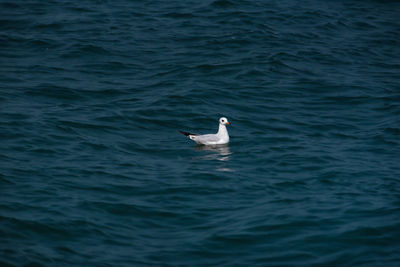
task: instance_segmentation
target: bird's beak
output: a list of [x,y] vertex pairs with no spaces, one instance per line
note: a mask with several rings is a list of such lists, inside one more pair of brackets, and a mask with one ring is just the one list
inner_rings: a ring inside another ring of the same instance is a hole
[[231,125],[231,123],[230,122],[226,122],[227,125]]

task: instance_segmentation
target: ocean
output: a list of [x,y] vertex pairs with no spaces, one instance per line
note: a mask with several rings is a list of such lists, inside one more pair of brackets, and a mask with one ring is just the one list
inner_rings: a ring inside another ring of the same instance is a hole
[[[400,1],[245,1],[237,0],[171,1],[85,0],[14,1],[2,0],[0,6],[0,266],[400,266]],[[177,131],[214,134],[223,115],[233,124],[229,128],[230,144],[221,146],[199,146]]]

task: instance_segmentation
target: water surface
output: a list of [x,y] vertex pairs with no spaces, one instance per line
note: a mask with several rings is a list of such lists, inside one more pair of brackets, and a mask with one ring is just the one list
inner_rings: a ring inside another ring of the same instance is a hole
[[[223,1],[55,1],[1,1],[0,9],[0,264],[13,266],[34,265],[87,265],[110,266],[186,265],[306,266],[313,265],[398,266],[400,262],[400,138],[400,49],[398,12],[400,5],[397,1]],[[231,121],[229,146],[199,147],[176,130],[204,133],[217,131],[220,116],[226,116]]]

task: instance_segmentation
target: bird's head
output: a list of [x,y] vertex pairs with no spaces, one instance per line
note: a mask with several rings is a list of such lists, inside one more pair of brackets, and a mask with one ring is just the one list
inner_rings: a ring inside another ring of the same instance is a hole
[[230,125],[231,124],[226,117],[222,117],[219,119],[219,123],[223,125]]

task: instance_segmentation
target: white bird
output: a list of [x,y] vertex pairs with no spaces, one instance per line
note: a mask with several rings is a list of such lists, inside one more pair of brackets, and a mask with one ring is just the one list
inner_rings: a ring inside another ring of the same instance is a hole
[[187,136],[198,144],[205,145],[214,145],[227,144],[229,141],[229,137],[226,125],[230,125],[230,122],[225,117],[221,117],[219,120],[219,128],[217,133],[215,134],[207,134],[203,135],[193,134],[188,132],[180,131],[180,132],[186,136]]

